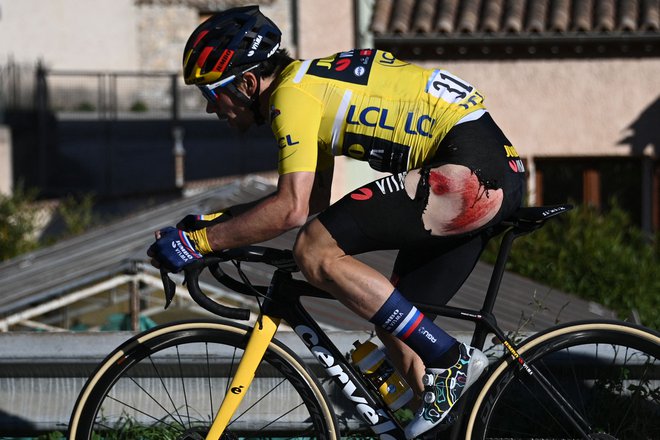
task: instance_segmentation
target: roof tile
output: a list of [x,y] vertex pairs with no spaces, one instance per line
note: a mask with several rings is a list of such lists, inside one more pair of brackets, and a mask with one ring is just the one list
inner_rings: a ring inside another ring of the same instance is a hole
[[620,7],[621,8],[620,15],[620,29],[624,31],[632,31],[636,30],[638,10],[638,5],[637,1],[622,1]]
[[548,24],[549,28],[548,29],[549,32],[566,32],[568,29],[570,18],[570,0],[556,0],[553,4],[550,13],[550,20]]
[[406,33],[408,31],[416,1],[414,0],[396,0],[391,21],[392,30],[396,33]]
[[436,4],[436,0],[419,0],[413,22],[412,30],[416,33],[429,33],[433,31],[433,19],[435,14]]
[[545,31],[546,27],[546,22],[548,6],[548,0],[538,0],[529,4],[529,10],[528,17],[529,17],[526,29],[527,31],[535,33],[541,33]]
[[376,34],[381,34],[388,33],[389,17],[390,17],[393,5],[393,0],[380,0],[375,3],[373,14],[371,28],[372,32]]
[[615,19],[615,4],[614,0],[602,0],[598,1],[595,9],[595,28],[597,31],[610,32],[614,30],[616,22]]
[[477,29],[478,19],[478,10],[479,4],[478,0],[464,0],[462,3],[462,7],[459,11],[458,21],[456,30],[461,33],[473,33]]
[[507,4],[505,11],[504,32],[512,32],[517,33],[522,31],[523,27],[523,13],[525,4],[525,0],[509,0]]
[[499,31],[504,7],[504,0],[494,0],[490,1],[485,1],[484,8],[482,26],[483,31],[489,33],[494,33]]
[[641,29],[647,31],[656,31],[656,32],[660,30],[660,1],[647,1],[643,3],[642,15],[642,22]]
[[454,30],[454,20],[458,6],[458,0],[446,0],[441,2],[437,2],[439,11],[437,23],[437,31],[441,33],[452,33]]
[[592,18],[593,4],[591,0],[575,0],[574,2],[573,23],[572,30],[579,32],[588,32],[592,27]]

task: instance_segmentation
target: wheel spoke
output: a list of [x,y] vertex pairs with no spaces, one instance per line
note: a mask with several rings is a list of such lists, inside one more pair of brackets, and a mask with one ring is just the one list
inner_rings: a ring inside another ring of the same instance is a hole
[[[165,383],[160,373],[151,356],[149,356],[150,365],[152,366],[153,370],[156,374],[162,387],[168,398],[177,416],[181,426],[185,426],[182,418],[178,411],[177,405],[175,403],[172,397],[169,389]],[[170,412],[163,408],[167,414]]]

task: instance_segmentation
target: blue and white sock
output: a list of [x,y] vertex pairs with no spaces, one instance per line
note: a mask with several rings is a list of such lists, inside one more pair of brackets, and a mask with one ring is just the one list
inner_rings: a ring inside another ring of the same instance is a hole
[[392,334],[404,342],[418,354],[427,367],[446,368],[456,362],[454,352],[457,352],[458,344],[457,340],[442,330],[407,300],[396,288],[383,305],[369,321]]

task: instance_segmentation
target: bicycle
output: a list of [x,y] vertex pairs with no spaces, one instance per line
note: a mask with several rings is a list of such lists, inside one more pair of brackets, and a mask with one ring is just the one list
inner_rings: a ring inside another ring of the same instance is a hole
[[[394,440],[404,438],[401,423],[380,397],[377,390],[352,365],[307,312],[299,300],[305,296],[331,298],[328,294],[291,275],[297,270],[290,251],[257,246],[225,251],[206,258],[204,263],[184,272],[189,294],[203,308],[228,320],[196,320],[163,325],[135,336],[112,352],[88,379],[79,396],[70,420],[69,439],[118,438],[167,438],[188,439],[279,438],[283,437],[333,439],[352,434]],[[636,325],[615,321],[593,321],[569,323],[545,330],[517,344],[501,331],[492,312],[513,240],[542,227],[550,219],[571,209],[570,205],[551,206],[523,208],[502,224],[501,244],[481,311],[417,304],[419,308],[438,315],[472,321],[476,325],[471,344],[482,349],[487,336],[492,334],[504,346],[502,355],[458,403],[453,420],[434,433],[442,438],[489,439],[497,438],[622,440],[659,439],[660,333]],[[287,322],[363,420],[360,425],[345,422],[340,428],[331,400],[309,365],[274,337],[281,320]],[[262,311],[252,328],[234,321],[248,319],[250,311],[219,304],[200,291],[198,276],[205,267],[223,284],[236,292],[257,297]],[[241,268],[241,262],[265,263],[275,268],[270,286],[253,286]],[[174,295],[174,282],[161,271],[168,306]],[[227,275],[219,264],[234,261],[239,277]]]

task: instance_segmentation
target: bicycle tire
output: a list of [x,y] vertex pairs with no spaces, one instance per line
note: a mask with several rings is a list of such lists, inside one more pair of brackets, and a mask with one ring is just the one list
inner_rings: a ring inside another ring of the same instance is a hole
[[[532,337],[519,347],[518,352],[529,365],[534,365],[563,395],[589,423],[593,440],[639,440],[660,438],[660,338],[657,332],[626,323],[598,321],[570,324],[550,329]],[[566,420],[537,386],[531,383],[529,376],[507,355],[486,378],[485,383],[476,398],[466,426],[466,439],[480,440],[491,439],[574,439],[583,438]]]
[[[204,438],[227,389],[248,338],[249,328],[238,324],[212,321],[188,321],[157,327],[133,337],[107,356],[90,377],[80,393],[70,420],[69,440],[85,440],[103,438],[180,439]],[[253,382],[222,438],[287,437],[335,440],[339,438],[336,419],[326,393],[314,375],[295,353],[277,341],[272,340],[258,368]],[[222,359],[229,360],[229,364],[216,362]]]

